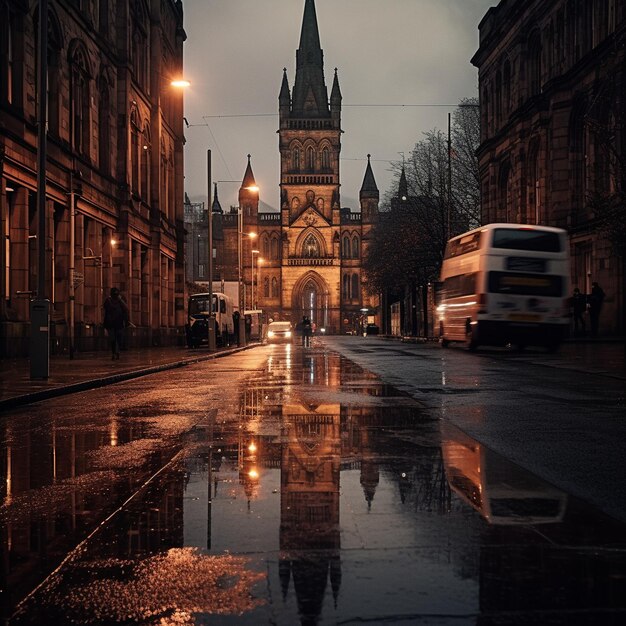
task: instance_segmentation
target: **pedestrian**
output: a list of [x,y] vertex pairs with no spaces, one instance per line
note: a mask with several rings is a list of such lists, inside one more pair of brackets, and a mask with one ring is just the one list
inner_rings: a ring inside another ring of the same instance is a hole
[[588,306],[590,319],[591,333],[594,337],[598,335],[599,322],[599,318],[605,296],[605,293],[597,282],[593,282],[591,292],[588,299]]
[[587,306],[587,299],[586,295],[581,293],[578,287],[576,287],[573,292],[572,301],[571,299],[574,324],[574,333],[584,335],[586,334],[586,324],[584,316]]
[[310,339],[312,332],[312,327],[311,322],[308,317],[304,316],[302,322],[302,345],[305,347],[310,347]]
[[123,342],[124,336],[124,330],[129,324],[129,311],[126,302],[122,299],[119,289],[113,287],[110,291],[110,295],[103,304],[104,314],[104,326],[108,334],[113,360],[120,358],[120,348]]

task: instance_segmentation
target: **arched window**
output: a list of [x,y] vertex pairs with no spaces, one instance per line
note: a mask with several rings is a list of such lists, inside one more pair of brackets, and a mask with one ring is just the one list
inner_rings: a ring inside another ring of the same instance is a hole
[[150,173],[151,151],[151,139],[150,128],[146,121],[142,137],[141,156],[141,170],[140,175],[141,179],[140,183],[142,199],[149,204],[150,200]]
[[541,65],[542,53],[542,48],[540,35],[538,30],[534,30],[529,38],[528,49],[528,74],[527,78],[529,91],[529,95],[532,96],[540,93],[541,87],[541,73],[542,69]]
[[99,81],[99,95],[98,100],[99,104],[98,117],[99,143],[98,147],[99,153],[99,165],[100,169],[106,176],[110,176],[111,172],[111,151],[112,153],[111,138],[110,109],[110,92],[108,82],[103,75]]
[[360,256],[359,243],[359,239],[355,234],[352,239],[352,258],[358,259]]
[[330,152],[327,146],[322,149],[321,158],[322,162],[321,165],[323,170],[327,170],[330,169]]
[[575,212],[580,210],[584,207],[587,191],[587,176],[586,157],[588,149],[588,144],[587,131],[585,122],[586,114],[586,104],[584,100],[580,100],[574,106],[571,115],[569,130],[569,149],[571,162],[570,166],[570,170],[572,174],[572,207]]
[[294,147],[292,151],[292,169],[296,172],[300,170],[301,165],[300,164],[300,150],[298,147]]
[[350,258],[350,240],[348,236],[344,236],[342,241],[343,245],[343,249],[342,254],[343,258]]
[[360,300],[359,278],[358,274],[354,273],[353,275],[352,273],[351,298],[353,300]]
[[137,110],[133,108],[131,111],[130,120],[131,144],[130,162],[131,176],[131,188],[134,193],[139,193],[139,163],[140,159],[139,154],[139,139],[140,133],[139,122],[139,118]]
[[278,298],[279,296],[279,292],[278,281],[276,277],[272,277],[272,282],[271,280],[272,286],[272,298]]
[[498,198],[500,215],[502,215],[501,219],[506,222],[515,222],[513,211],[510,184],[510,163],[507,161],[500,166],[500,173],[498,181]]
[[81,46],[77,46],[70,60],[71,84],[71,99],[70,103],[71,117],[71,140],[72,146],[77,153],[87,156],[89,155],[89,74],[86,54]]
[[348,274],[344,274],[343,279],[343,295],[344,299],[349,300],[350,298],[350,277]]
[[499,126],[502,120],[502,102],[503,98],[502,87],[502,75],[500,70],[496,71],[495,86],[495,97],[494,102],[495,114],[495,118],[496,126]]
[[267,234],[262,235],[262,242],[261,246],[262,254],[266,259],[270,259],[270,242],[269,238]]
[[531,146],[527,162],[527,214],[524,222],[529,223],[534,223],[539,224],[541,220],[540,208],[541,204],[540,184],[539,163],[539,150],[540,146],[539,141],[535,141]]
[[502,109],[504,116],[508,115],[511,109],[511,65],[508,59],[504,62],[503,69],[503,96]]
[[305,237],[302,247],[302,256],[305,258],[318,258],[321,256],[319,243],[316,237],[311,233]]
[[315,168],[315,153],[313,147],[309,146],[306,150],[306,160],[307,170],[312,172]]
[[263,283],[263,291],[265,299],[270,297],[270,281],[268,277],[265,277]]
[[271,254],[270,258],[274,260],[276,260],[280,258],[279,251],[279,241],[278,237],[273,237],[271,241]]
[[132,43],[131,54],[132,65],[135,81],[144,88],[148,87],[149,38],[148,36],[149,20],[145,12],[140,0],[131,4],[132,18]]

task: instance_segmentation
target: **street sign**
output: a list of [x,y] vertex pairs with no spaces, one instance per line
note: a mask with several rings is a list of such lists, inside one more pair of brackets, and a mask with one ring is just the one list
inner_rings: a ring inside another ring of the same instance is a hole
[[74,289],[84,283],[84,276],[82,273],[75,270],[73,273],[73,283]]

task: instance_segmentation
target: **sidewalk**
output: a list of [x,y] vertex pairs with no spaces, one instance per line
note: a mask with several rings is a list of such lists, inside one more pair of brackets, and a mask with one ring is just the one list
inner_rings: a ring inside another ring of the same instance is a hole
[[[222,357],[247,348],[237,346],[210,352],[205,348],[191,349],[184,347],[159,347],[128,350],[122,352],[120,360],[112,360],[108,351],[77,354],[73,360],[66,355],[50,357],[49,368],[49,378],[45,380],[30,380],[30,363],[28,359],[0,359],[0,412],[19,406],[65,394],[103,386],[129,379],[206,360]],[[247,347],[259,345],[253,341]]]

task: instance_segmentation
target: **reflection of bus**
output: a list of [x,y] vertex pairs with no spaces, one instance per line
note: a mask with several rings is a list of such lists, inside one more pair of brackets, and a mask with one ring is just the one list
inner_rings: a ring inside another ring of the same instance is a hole
[[480,345],[502,345],[514,343],[521,347],[528,344],[543,345],[550,349],[557,349],[568,327],[569,258],[566,232],[560,229],[540,226],[502,223],[487,225],[451,239],[448,243],[441,271],[441,297],[439,301],[439,335],[444,346],[451,341],[466,341],[470,349],[476,349]]
[[452,489],[459,495],[461,499],[474,508],[490,523],[504,525],[550,523],[560,522],[564,514],[567,501],[566,494],[498,454],[485,447],[454,426],[442,422],[442,450],[447,479]]
[[[188,318],[186,330],[187,338],[187,345],[192,348],[208,342],[209,298],[209,293],[198,293],[190,296],[188,302]],[[221,346],[229,345],[234,339],[234,327],[233,318],[234,308],[232,298],[222,293],[212,293],[213,303],[212,309],[215,319],[216,345]]]

